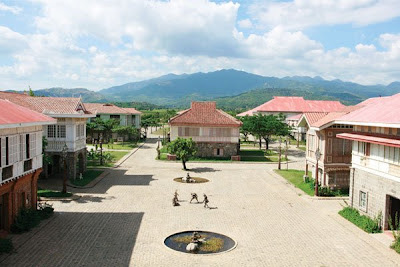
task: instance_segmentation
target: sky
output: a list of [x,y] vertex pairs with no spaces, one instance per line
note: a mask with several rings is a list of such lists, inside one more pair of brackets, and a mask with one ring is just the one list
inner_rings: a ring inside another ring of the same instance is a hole
[[266,76],[284,77],[289,76],[320,76],[327,80],[338,79],[364,84],[388,84],[394,81],[400,81],[400,0],[313,0],[275,1],[263,0],[243,1],[173,0],[168,1],[150,0],[0,0],[0,90],[26,90],[30,86],[33,90],[54,87],[74,88],[83,87],[95,91],[113,86],[152,78],[171,73],[175,74],[216,71],[222,69],[235,69]]

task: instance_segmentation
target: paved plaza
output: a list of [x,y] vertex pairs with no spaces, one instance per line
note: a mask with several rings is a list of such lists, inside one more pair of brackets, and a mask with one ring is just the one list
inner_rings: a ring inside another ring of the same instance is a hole
[[[0,266],[400,266],[400,256],[376,239],[339,216],[337,212],[345,202],[334,200],[315,200],[302,194],[273,172],[277,164],[231,163],[187,163],[193,175],[209,179],[210,183],[198,184],[185,184],[174,182],[173,178],[185,175],[180,163],[156,161],[155,138],[147,142],[118,168],[114,169],[94,187],[89,189],[71,189],[82,197],[75,201],[54,202],[55,215],[27,234],[13,237],[17,252],[0,258]],[[173,233],[187,230],[205,230],[225,234],[237,241],[237,247],[232,251],[216,255],[194,255],[176,252],[163,245],[163,239]],[[197,192],[201,201],[203,192],[208,195],[212,209],[204,209],[202,204],[189,204],[190,192]],[[173,207],[171,203],[176,188],[182,201],[180,207]],[[303,163],[291,163],[291,167]]]

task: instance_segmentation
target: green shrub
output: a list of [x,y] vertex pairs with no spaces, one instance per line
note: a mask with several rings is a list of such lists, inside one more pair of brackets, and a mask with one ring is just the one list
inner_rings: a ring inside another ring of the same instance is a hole
[[395,216],[395,220],[396,221],[392,222],[392,218],[393,217],[389,216],[389,220],[388,222],[394,238],[394,241],[390,248],[394,249],[397,253],[400,253],[400,218],[398,217],[398,213],[396,212]]
[[20,233],[28,231],[32,228],[36,226],[40,223],[41,218],[37,210],[33,209],[22,208],[18,214],[14,222],[11,226],[11,231],[14,233]]
[[0,254],[3,253],[9,253],[14,249],[11,239],[0,238]]
[[39,203],[37,212],[42,220],[45,219],[46,219],[52,216],[54,212],[54,208],[49,204],[45,202],[46,203]]
[[381,228],[380,224],[381,218],[381,214],[379,215],[374,219],[369,218],[369,217],[364,215],[360,215],[359,211],[354,208],[350,207],[344,207],[339,213],[340,215],[356,225],[360,228],[369,233],[377,233],[381,232]]

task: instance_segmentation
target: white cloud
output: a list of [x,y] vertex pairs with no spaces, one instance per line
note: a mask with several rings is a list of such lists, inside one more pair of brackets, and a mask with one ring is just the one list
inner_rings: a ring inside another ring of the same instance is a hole
[[22,10],[22,8],[15,6],[9,6],[1,2],[0,3],[0,11],[5,11],[10,12],[14,14],[19,14]]
[[19,50],[24,48],[27,45],[25,36],[8,28],[9,27],[0,26],[0,54],[8,54]]
[[253,25],[250,19],[244,19],[239,21],[238,20],[238,24],[240,28],[251,28]]
[[43,16],[36,17],[36,23],[40,29],[52,32],[59,32],[74,36],[92,36],[116,44],[121,43],[124,36],[132,39],[134,48],[140,50],[155,50],[161,52],[190,55],[197,55],[204,54],[217,56],[222,55],[231,55],[237,53],[232,35],[236,21],[236,16],[239,5],[231,2],[217,4],[206,0],[181,0],[161,1],[121,0],[116,4],[110,1],[88,0],[83,1],[75,0],[63,1],[37,0],[43,4]]
[[396,0],[295,0],[288,2],[276,2],[272,1],[262,2],[256,2],[249,7],[249,12],[259,24],[259,27],[268,27],[272,28],[279,26],[289,29],[303,29],[311,26],[328,25],[344,24],[348,23],[356,25],[366,25],[386,21],[396,17],[400,15],[400,1]]

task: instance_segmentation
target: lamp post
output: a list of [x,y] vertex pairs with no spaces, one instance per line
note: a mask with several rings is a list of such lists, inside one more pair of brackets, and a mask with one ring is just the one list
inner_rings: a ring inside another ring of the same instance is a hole
[[316,161],[316,166],[315,183],[315,196],[318,196],[318,178],[319,174],[318,167],[318,161],[320,160],[321,156],[321,154],[319,149],[318,147],[315,153]]
[[100,164],[102,167],[103,163],[103,151],[102,144],[102,140],[100,140],[99,144],[100,142]]
[[67,191],[67,165],[68,147],[66,143],[65,143],[62,149],[61,154],[62,159],[64,164],[64,171],[63,184],[63,188],[62,193],[64,193],[64,195]]

